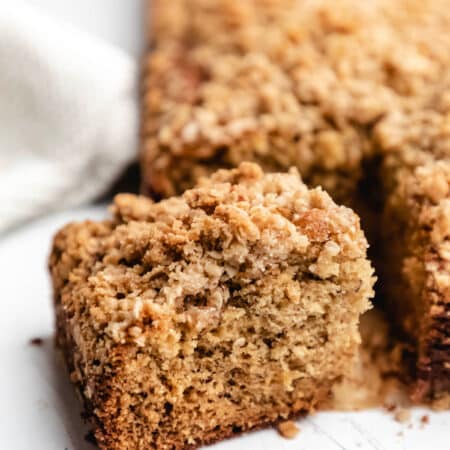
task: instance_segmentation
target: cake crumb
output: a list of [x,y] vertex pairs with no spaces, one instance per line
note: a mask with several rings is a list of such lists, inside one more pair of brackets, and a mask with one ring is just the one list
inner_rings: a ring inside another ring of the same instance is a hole
[[410,410],[404,408],[400,408],[394,412],[394,417],[397,422],[404,423],[409,421],[411,417],[411,413]]
[[38,337],[30,339],[30,345],[37,346],[42,346],[43,344],[43,339]]
[[280,422],[277,426],[278,431],[281,436],[287,439],[292,439],[296,437],[300,430],[296,424],[293,421],[289,420],[288,421]]
[[423,415],[421,418],[421,423],[425,425],[426,424],[428,424],[430,420],[429,421],[429,416],[427,415]]

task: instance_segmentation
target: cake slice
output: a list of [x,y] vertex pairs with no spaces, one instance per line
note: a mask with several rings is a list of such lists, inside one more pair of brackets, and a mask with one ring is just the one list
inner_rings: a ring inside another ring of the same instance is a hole
[[360,341],[358,323],[360,315],[369,308],[374,276],[366,254],[367,244],[356,215],[348,208],[336,205],[321,188],[308,190],[295,170],[282,174],[264,174],[258,166],[245,162],[236,169],[219,171],[181,196],[155,203],[144,197],[119,195],[112,208],[114,218],[99,223],[85,222],[66,226],[55,237],[50,262],[54,290],[57,328],[57,346],[62,350],[72,381],[79,391],[100,448],[107,450],[143,449],[184,449],[215,441],[313,410],[328,394],[332,385],[346,373]]
[[413,113],[394,112],[376,129],[378,144],[384,153],[380,169],[379,190],[383,191],[384,203],[380,224],[380,238],[376,268],[381,280],[380,289],[391,318],[403,335],[412,345],[413,399],[420,402],[432,402],[439,407],[450,407],[450,119],[450,104],[443,105],[442,100],[449,97],[450,90],[446,88],[438,97],[441,102],[435,102],[432,107]]

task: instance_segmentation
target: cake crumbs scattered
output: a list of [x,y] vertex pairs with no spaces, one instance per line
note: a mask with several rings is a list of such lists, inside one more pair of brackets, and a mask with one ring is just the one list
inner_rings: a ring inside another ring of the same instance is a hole
[[43,344],[43,339],[38,337],[30,339],[30,345],[37,346],[42,346]]
[[404,423],[409,422],[410,418],[411,418],[411,414],[410,410],[404,408],[400,408],[396,410],[394,414],[394,417],[397,422]]
[[293,421],[289,420],[287,421],[281,422],[277,425],[277,429],[280,435],[285,438],[288,439],[292,439],[296,437],[300,431],[299,427],[298,427]]
[[423,415],[421,418],[421,423],[424,425],[428,424],[430,420],[429,421],[429,416],[427,415]]

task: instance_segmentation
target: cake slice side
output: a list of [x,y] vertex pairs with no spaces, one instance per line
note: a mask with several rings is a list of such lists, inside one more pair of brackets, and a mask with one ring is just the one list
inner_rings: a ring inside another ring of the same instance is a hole
[[345,374],[359,344],[358,322],[360,314],[369,308],[369,299],[372,295],[373,271],[366,257],[367,244],[356,216],[350,209],[337,206],[321,189],[307,190],[297,173],[264,175],[254,164],[242,164],[238,169],[220,171],[180,197],[155,204],[143,197],[119,196],[113,208],[115,218],[110,221],[69,225],[56,236],[50,262],[55,292],[58,346],[63,350],[74,383],[78,385],[99,444],[103,449],[186,448],[210,442],[312,410],[328,394],[332,384]]
[[376,131],[376,136],[383,153],[380,175],[380,185],[385,194],[377,270],[382,281],[380,288],[394,321],[412,344],[415,355],[413,359],[413,373],[415,380],[413,388],[413,399],[420,402],[431,402],[442,407],[450,405],[450,306],[450,134],[448,115],[448,81],[443,80],[443,86],[439,88],[428,107],[418,111],[405,113],[400,111],[394,112],[381,123]]
[[395,322],[400,325],[403,332],[411,340],[416,355],[413,372],[415,379],[413,399],[420,402],[427,401],[444,404],[450,393],[450,264],[449,256],[450,218],[450,162],[436,162],[416,169],[408,174],[403,173],[401,180],[390,196],[384,211],[383,224],[383,248],[380,266],[380,278],[384,281],[382,289],[389,310],[394,313]]

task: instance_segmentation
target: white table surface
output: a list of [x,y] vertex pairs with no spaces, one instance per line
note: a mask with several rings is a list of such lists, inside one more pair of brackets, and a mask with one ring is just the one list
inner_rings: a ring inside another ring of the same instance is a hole
[[[83,439],[87,430],[80,418],[80,407],[64,371],[57,363],[53,348],[53,316],[51,294],[46,264],[51,238],[56,229],[68,221],[87,218],[96,219],[103,217],[105,207],[92,207],[63,212],[35,221],[0,238],[0,276],[1,284],[0,319],[0,450],[87,450],[95,448]],[[295,440],[283,440],[273,429],[257,432],[211,446],[216,450],[246,450],[250,449],[273,450],[333,450],[337,449],[356,450],[421,450],[425,449],[450,450],[450,412],[433,413],[416,408],[409,423],[400,424],[384,411],[376,410],[353,413],[323,413],[298,421],[301,431]],[[142,49],[141,0],[26,0],[39,8],[46,10],[53,16],[83,28],[123,48],[138,59]],[[43,339],[43,346],[31,346],[30,339],[38,337]],[[423,414],[429,414],[430,423],[424,426],[419,422]]]

